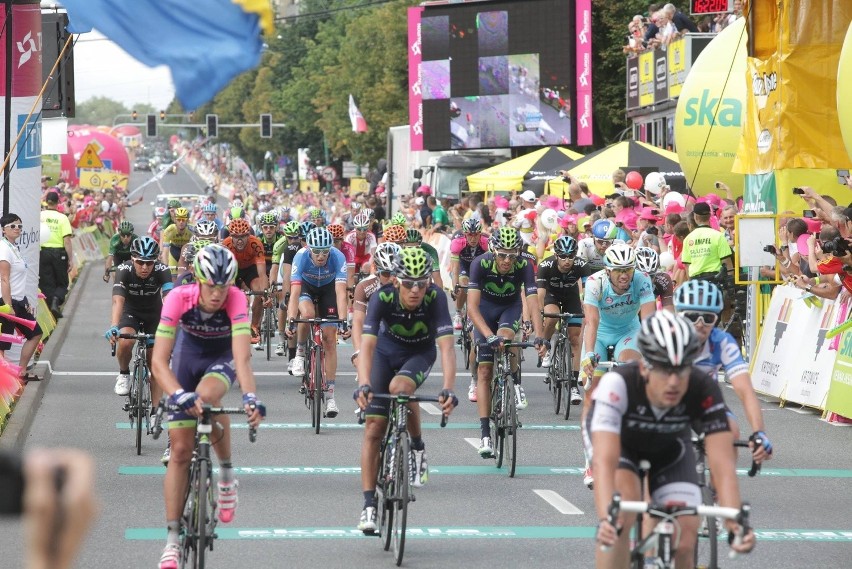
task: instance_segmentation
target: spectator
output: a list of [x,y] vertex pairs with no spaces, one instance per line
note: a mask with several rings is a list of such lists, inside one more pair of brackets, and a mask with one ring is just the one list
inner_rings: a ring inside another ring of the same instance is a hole
[[677,223],[673,229],[673,235],[671,241],[671,251],[675,259],[675,265],[672,274],[672,278],[678,286],[687,280],[687,270],[682,261],[683,244],[690,232],[689,224],[684,220]]
[[432,221],[433,225],[432,229],[439,232],[446,231],[450,224],[450,221],[446,211],[433,195],[427,198],[427,203],[432,210]]
[[594,204],[591,199],[584,197],[581,186],[576,180],[572,179],[569,172],[565,171],[560,172],[563,176],[563,180],[569,185],[568,187],[569,199],[573,208],[580,214],[586,214],[586,207],[590,205],[594,207]]
[[725,236],[720,232],[711,228],[709,224],[711,213],[710,205],[702,202],[696,204],[693,210],[696,228],[690,232],[685,241],[681,260],[688,268],[688,275],[690,279],[704,279],[718,282],[720,269],[724,265],[730,273],[733,269],[732,251]]
[[645,27],[645,31],[643,39],[646,46],[656,37],[660,30],[657,24],[657,14],[659,11],[659,5],[651,3],[648,7],[648,18],[649,20]]
[[526,245],[532,244],[532,236],[535,229],[537,213],[535,209],[536,201],[536,196],[531,190],[527,190],[520,195],[520,199],[523,203],[523,208],[515,217],[513,221],[513,226],[519,230],[522,239]]
[[685,32],[698,33],[697,25],[689,18],[689,16],[679,11],[673,4],[669,3],[663,7],[663,11],[666,17],[673,25],[676,29],[677,32]]
[[416,205],[419,209],[419,220],[421,227],[427,230],[431,228],[432,222],[432,209],[428,206],[424,197],[418,196],[415,200]]
[[735,236],[735,217],[737,213],[737,208],[731,205],[727,205],[720,210],[719,217],[719,222],[720,230],[723,231],[731,247],[734,248]]
[[809,250],[809,266],[812,272],[819,275],[818,279],[803,275],[799,275],[794,282],[796,286],[823,298],[835,299],[840,291],[841,287],[852,294],[852,275],[844,270],[844,263],[837,257],[830,253],[823,253],[823,244],[831,242],[836,239],[842,239],[839,232],[833,227],[823,227],[818,242],[815,235],[809,235],[807,239]]

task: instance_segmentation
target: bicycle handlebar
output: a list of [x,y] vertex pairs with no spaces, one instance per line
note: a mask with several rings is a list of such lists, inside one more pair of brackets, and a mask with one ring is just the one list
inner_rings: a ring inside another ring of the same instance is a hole
[[293,319],[288,322],[296,324],[300,323],[311,324],[336,323],[342,323],[347,321],[337,318],[332,319],[328,318],[314,318],[310,319]]
[[[748,472],[748,477],[754,477],[760,472],[761,468],[761,464],[757,463],[756,461],[752,460],[751,466]],[[739,447],[750,448],[750,442],[747,440],[743,441],[739,440],[734,442],[734,446]],[[754,445],[755,449],[763,445],[763,438],[757,437],[754,441]]]
[[572,319],[577,318],[582,319],[585,315],[581,313],[579,314],[564,312],[566,313],[542,313],[542,317],[547,318]]
[[[394,395],[390,394],[372,393],[373,398],[392,400],[396,400],[401,404],[405,404],[411,402],[435,402],[440,403],[439,397],[433,396],[400,394]],[[358,424],[363,424],[366,419],[366,410],[360,410],[359,413]],[[442,417],[440,425],[442,428],[445,427],[448,421],[448,416],[442,413]]]
[[[184,411],[180,406],[168,403],[167,404],[165,396],[157,406],[151,428],[153,438],[157,440],[162,432],[162,427],[163,415],[165,411],[174,412],[179,412]],[[214,407],[208,404],[202,405],[203,413],[201,419],[205,416],[210,417],[214,415],[231,414],[248,414],[244,408],[230,407]],[[257,428],[249,426],[249,439],[252,443],[256,442],[257,434]],[[199,421],[196,428],[203,423]]]
[[142,333],[130,334],[120,333],[117,338],[125,339],[140,340],[144,340],[153,339],[155,336],[155,334]]

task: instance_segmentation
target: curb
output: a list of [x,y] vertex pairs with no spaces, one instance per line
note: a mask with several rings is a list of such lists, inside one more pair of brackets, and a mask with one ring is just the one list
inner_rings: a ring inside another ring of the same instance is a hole
[[[39,408],[45,391],[52,377],[51,370],[72,322],[82,295],[75,294],[75,290],[83,286],[88,282],[91,271],[91,263],[85,263],[73,288],[69,291],[68,298],[63,309],[64,318],[59,319],[56,328],[44,347],[36,367],[41,361],[48,362],[41,381],[31,383],[25,388],[23,393],[16,403],[0,439],[0,451],[20,451],[24,446],[32,424]],[[29,385],[35,385],[35,389],[30,389]]]

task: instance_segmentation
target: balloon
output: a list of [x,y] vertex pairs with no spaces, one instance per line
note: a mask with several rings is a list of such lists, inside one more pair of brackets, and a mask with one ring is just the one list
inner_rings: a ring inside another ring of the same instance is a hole
[[669,191],[663,199],[663,210],[671,203],[676,203],[685,208],[686,203],[686,199],[683,194],[673,191]]
[[668,269],[675,265],[675,260],[673,255],[670,251],[665,251],[659,255],[659,260],[661,268]]
[[658,172],[651,172],[645,177],[644,186],[645,190],[653,194],[657,195],[661,193],[663,187],[667,186],[664,175]]
[[636,190],[640,189],[642,187],[643,183],[642,177],[640,173],[635,171],[630,171],[626,176],[625,181],[626,185],[631,189]]
[[549,231],[553,231],[557,225],[558,215],[556,211],[552,209],[545,209],[541,214],[541,223],[543,227]]

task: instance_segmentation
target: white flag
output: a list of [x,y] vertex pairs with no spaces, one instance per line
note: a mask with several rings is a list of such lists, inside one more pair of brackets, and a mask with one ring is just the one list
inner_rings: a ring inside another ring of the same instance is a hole
[[353,132],[367,132],[368,128],[366,121],[355,103],[354,97],[350,93],[349,98],[349,115]]

